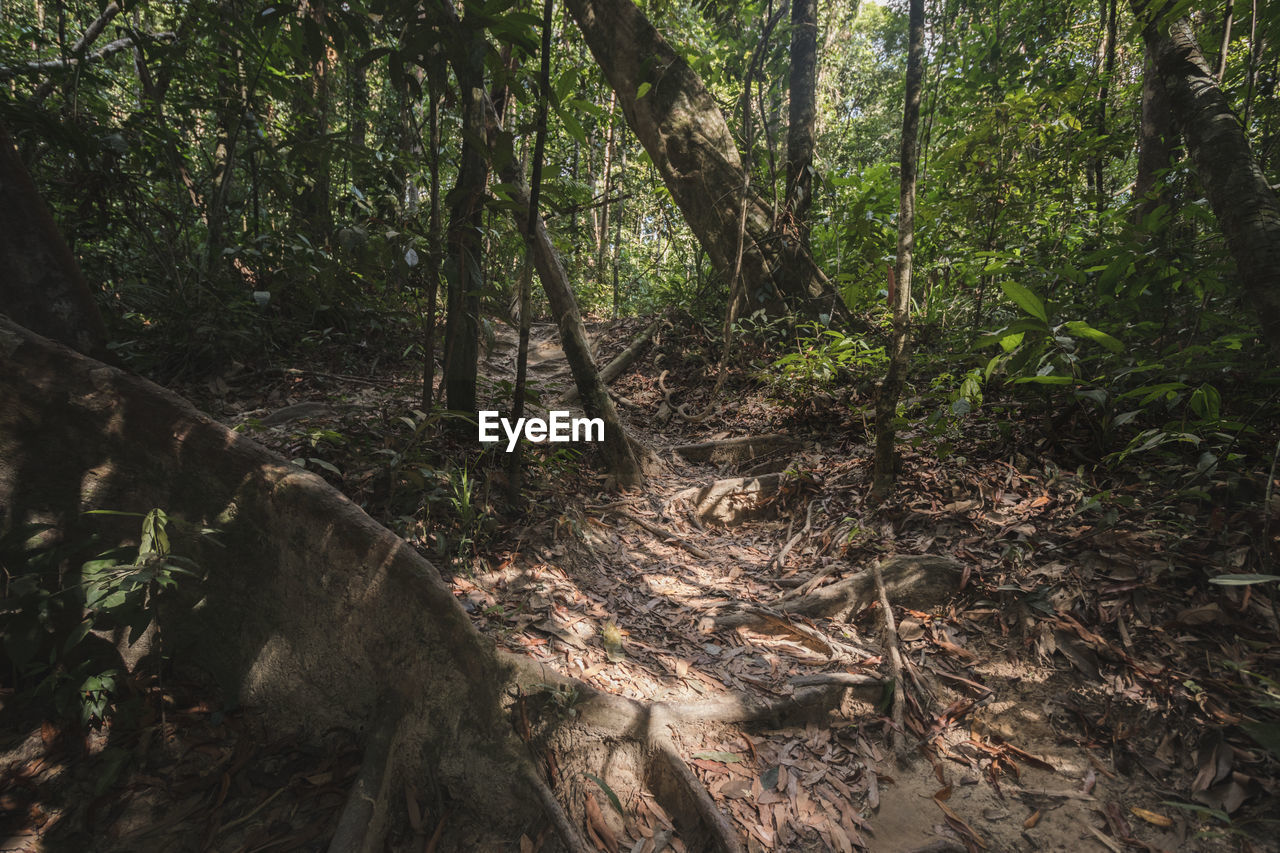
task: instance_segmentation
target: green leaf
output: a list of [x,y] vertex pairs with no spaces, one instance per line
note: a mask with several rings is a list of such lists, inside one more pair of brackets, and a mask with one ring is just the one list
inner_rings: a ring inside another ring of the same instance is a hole
[[587,137],[585,131],[576,116],[564,110],[556,110],[557,115],[560,119],[567,133],[574,139],[583,144],[587,144]]
[[1278,758],[1280,758],[1280,724],[1268,722],[1247,722],[1241,724],[1241,728],[1245,730],[1257,743],[1265,748]]
[[1280,581],[1280,575],[1248,573],[1229,573],[1210,578],[1209,582],[1214,584],[1228,586],[1241,586]]
[[1123,354],[1125,347],[1119,340],[1091,326],[1083,321],[1070,321],[1065,324],[1066,328],[1074,335],[1088,339],[1102,346],[1115,354]]
[[624,815],[623,809],[619,798],[609,785],[601,778],[589,772],[585,772],[584,775],[593,781],[600,787],[607,797],[614,810],[620,815]]
[[1040,298],[1023,286],[1013,281],[1006,281],[999,284],[1007,297],[1013,301],[1028,314],[1048,324],[1048,316],[1044,305]]
[[743,759],[738,755],[733,753],[722,751],[704,751],[693,754],[693,758],[719,762],[728,764],[733,763],[740,763]]
[[1209,816],[1214,818],[1225,824],[1231,824],[1231,817],[1224,811],[1196,804],[1173,801],[1163,801],[1162,804],[1168,806],[1188,811],[1205,816]]
[[653,86],[648,82],[643,82],[638,88],[636,94],[636,100],[643,98],[650,90]]
[[1027,383],[1058,386],[1069,385],[1076,381],[1074,377],[1058,375],[1036,375],[1034,376],[1024,376],[1013,380],[1014,384],[1025,384]]
[[316,458],[308,458],[307,461],[337,476],[342,476],[341,471],[334,465],[322,459]]

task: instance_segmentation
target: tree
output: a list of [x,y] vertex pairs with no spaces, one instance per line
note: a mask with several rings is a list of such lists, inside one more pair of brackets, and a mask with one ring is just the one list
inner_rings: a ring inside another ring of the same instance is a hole
[[1145,50],[1142,82],[1138,164],[1133,195],[1140,201],[1134,213],[1140,221],[1157,208],[1168,195],[1163,189],[1160,175],[1172,165],[1173,150],[1177,142],[1167,94],[1157,69],[1152,49],[1148,46]]
[[484,86],[484,62],[487,48],[482,29],[465,18],[454,30],[457,37],[452,46],[450,59],[457,80],[462,112],[461,151],[455,186],[448,196],[450,214],[446,234],[447,251],[445,265],[447,288],[444,385],[446,402],[451,410],[473,413],[477,411],[476,388],[479,350],[480,294],[483,285],[482,276],[484,205],[489,170],[483,143],[485,137]]
[[47,206],[40,197],[4,125],[0,123],[0,309],[16,322],[87,354],[100,355],[105,352],[106,332],[88,286],[75,259],[60,235]]
[[614,91],[628,122],[653,161],[681,212],[725,281],[733,281],[736,272],[743,277],[738,314],[744,317],[757,307],[767,305],[777,314],[785,304],[810,315],[845,315],[845,307],[809,253],[801,251],[785,264],[786,254],[775,238],[775,211],[750,188],[736,144],[716,102],[698,75],[672,48],[631,0],[569,0],[568,5],[592,52]]
[[1145,23],[1143,37],[1152,52],[1174,116],[1235,263],[1243,288],[1261,322],[1264,341],[1276,352],[1280,352],[1280,201],[1253,157],[1242,126],[1231,109],[1201,51],[1189,21],[1185,17],[1163,22],[1142,0],[1133,0],[1134,15]]
[[785,205],[793,224],[798,243],[806,253],[809,248],[808,212],[812,204],[813,187],[814,131],[816,119],[817,41],[817,0],[793,0],[791,13],[790,78],[790,91],[787,148]]
[[919,147],[918,138],[923,75],[924,29],[923,0],[910,0],[909,48],[906,78],[900,164],[901,169],[897,251],[894,269],[894,286],[890,287],[893,313],[888,372],[879,390],[876,403],[876,443],[871,497],[873,501],[883,500],[891,492],[895,479],[895,445],[897,406],[909,367],[911,290],[915,239],[915,198]]

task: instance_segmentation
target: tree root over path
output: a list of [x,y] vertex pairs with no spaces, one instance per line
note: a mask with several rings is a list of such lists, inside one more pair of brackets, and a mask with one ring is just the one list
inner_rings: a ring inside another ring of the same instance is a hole
[[697,703],[645,703],[597,691],[524,658],[500,652],[480,634],[432,565],[328,484],[212,420],[163,388],[74,353],[0,317],[0,400],[0,502],[8,528],[37,521],[52,524],[65,543],[83,542],[90,532],[119,543],[136,536],[136,519],[82,513],[94,508],[142,513],[159,506],[173,518],[218,529],[219,548],[174,536],[174,553],[196,560],[206,575],[159,604],[158,616],[175,668],[214,680],[229,700],[255,709],[280,728],[315,738],[334,727],[358,732],[366,755],[329,848],[336,853],[381,852],[390,831],[405,824],[402,792],[410,786],[434,790],[449,811],[433,816],[442,849],[490,849],[549,821],[566,849],[578,853],[592,850],[582,831],[588,773],[628,798],[649,791],[670,815],[690,850],[742,851],[737,833],[679,754],[670,729],[687,723],[768,723],[829,710],[849,685],[833,678],[772,700],[732,695]]

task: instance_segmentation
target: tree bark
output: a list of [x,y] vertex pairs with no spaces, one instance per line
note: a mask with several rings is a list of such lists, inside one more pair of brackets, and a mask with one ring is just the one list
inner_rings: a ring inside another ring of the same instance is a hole
[[0,310],[19,324],[86,354],[100,356],[105,352],[106,332],[89,287],[55,223],[49,209],[40,196],[4,126],[0,124]]
[[716,101],[695,72],[675,52],[631,0],[568,0],[568,5],[599,65],[616,93],[626,119],[657,168],[690,227],[726,282],[733,278],[741,213],[746,208],[746,224],[741,271],[746,287],[741,288],[739,315],[746,316],[760,306],[779,314],[787,305],[808,314],[838,314],[847,318],[846,308],[808,252],[797,255],[794,269],[786,269],[785,258],[774,233],[775,211],[749,187],[736,144]]
[[817,31],[817,0],[793,0],[791,12],[791,61],[786,173],[787,177],[786,204],[795,225],[801,245],[808,251],[808,213],[812,200],[814,140],[814,129],[816,121]]
[[[525,404],[531,322],[530,287],[531,272],[529,265],[534,249],[533,244],[537,226],[543,164],[545,152],[551,65],[551,33],[554,0],[544,0],[541,39],[535,138],[532,166],[532,175],[525,229],[525,267],[521,272],[518,283],[519,327],[516,373],[511,419],[517,423],[523,416]],[[520,496],[523,479],[523,443],[517,442],[510,455],[508,493],[510,503],[515,504]],[[608,157],[606,151],[606,187]]]
[[896,409],[909,367],[910,319],[916,180],[919,148],[918,133],[923,76],[924,0],[909,0],[909,48],[906,75],[904,114],[900,158],[901,163],[900,206],[897,253],[894,274],[896,289],[893,307],[893,330],[889,349],[890,361],[886,377],[879,391],[876,407],[876,445],[871,500],[880,502],[891,492],[896,478],[895,467]]
[[1176,121],[1186,141],[1188,151],[1236,265],[1244,292],[1260,320],[1264,342],[1276,353],[1280,351],[1280,202],[1252,155],[1245,133],[1205,60],[1188,21],[1180,18],[1167,25],[1151,21],[1141,0],[1133,0],[1135,16],[1146,24],[1143,37],[1152,51]]
[[1117,0],[1102,0],[1101,13],[1103,29],[1101,76],[1097,105],[1097,129],[1098,139],[1096,143],[1099,147],[1094,159],[1094,180],[1096,195],[1096,208],[1099,213],[1104,212],[1107,206],[1107,195],[1105,189],[1105,173],[1107,125],[1107,110],[1110,93],[1110,86],[1114,73],[1117,36]]
[[1168,97],[1156,66],[1155,56],[1151,48],[1147,46],[1145,53],[1141,109],[1139,152],[1134,194],[1138,202],[1135,214],[1139,223],[1159,206],[1166,203],[1168,195],[1163,186],[1161,173],[1170,167],[1177,142],[1177,132],[1174,127]]
[[480,33],[464,23],[455,29],[461,39],[451,58],[460,91],[463,120],[460,160],[455,187],[449,195],[450,214],[447,229],[447,256],[445,268],[447,285],[445,392],[447,406],[452,410],[473,413],[477,411],[478,342],[483,246],[482,233],[485,189],[488,177],[488,164],[480,143],[486,132],[484,73],[485,42]]

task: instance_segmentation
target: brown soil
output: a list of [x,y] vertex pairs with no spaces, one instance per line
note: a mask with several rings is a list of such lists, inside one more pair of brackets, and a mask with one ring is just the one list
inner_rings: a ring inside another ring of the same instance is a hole
[[[1142,515],[1108,528],[1075,511],[1092,486],[1029,447],[992,454],[977,440],[949,434],[954,454],[943,463],[929,453],[930,437],[905,455],[897,502],[876,511],[863,505],[871,464],[856,394],[810,411],[781,404],[741,377],[717,413],[694,425],[671,413],[670,399],[702,412],[711,383],[682,330],[667,329],[638,365],[612,388],[635,435],[663,461],[642,492],[601,494],[588,472],[543,461],[538,503],[490,536],[451,576],[454,592],[482,632],[508,650],[601,691],[645,701],[690,702],[730,695],[777,701],[817,674],[886,674],[877,605],[837,618],[788,617],[777,609],[791,597],[848,578],[891,554],[942,554],[964,566],[962,582],[898,612],[908,675],[907,754],[896,757],[888,746],[886,696],[879,686],[849,689],[834,712],[769,723],[688,722],[674,734],[678,752],[707,787],[747,850],[1277,850],[1260,821],[1275,809],[1276,762],[1234,726],[1257,715],[1256,693],[1225,686],[1222,648],[1275,676],[1275,628],[1259,600],[1203,586],[1203,565],[1240,547],[1227,528],[1210,531],[1199,507]],[[176,717],[157,767],[144,760],[104,814],[123,846],[94,849],[186,849],[127,842],[132,820],[183,777],[207,781],[197,808],[206,827],[239,821],[240,835],[212,836],[211,850],[309,850],[328,824],[305,817],[355,772],[339,752],[255,777],[243,754],[265,761],[269,736],[211,734],[207,717]],[[619,750],[607,782],[582,768],[601,764],[575,751],[608,749],[607,743],[551,739],[543,758],[570,814],[626,851],[699,850],[679,835],[634,754]],[[307,377],[304,371],[271,392],[225,383],[192,390],[203,406],[232,425],[308,399],[335,405],[335,414],[261,430],[255,437],[295,457],[308,430],[390,420],[416,407],[413,377],[381,386]],[[677,495],[718,479],[784,471],[776,492],[740,498],[753,510],[729,526],[705,524]],[[763,456],[694,465],[672,447],[721,438],[778,432],[799,442]],[[550,401],[569,381],[549,327],[537,327],[530,371]],[[20,798],[31,765],[47,759],[31,738],[9,750],[7,809],[30,808]],[[410,790],[395,850],[424,850],[427,796]],[[338,465],[346,473],[331,478],[377,513],[385,497],[374,474]],[[1254,644],[1186,612],[1193,604],[1236,619],[1258,619]],[[484,366],[491,378],[508,378],[512,336],[502,326]],[[639,323],[595,327],[605,359],[626,345]],[[555,836],[532,830],[503,849],[554,849]],[[730,628],[716,617],[746,606],[766,617]],[[557,713],[572,715],[578,695],[549,688]],[[486,849],[493,843],[457,829],[453,849]],[[1193,809],[1195,803],[1232,811],[1230,826]],[[58,812],[64,825],[86,826],[83,808]],[[430,551],[428,527],[408,528],[405,536]],[[32,835],[3,849],[43,850]],[[315,833],[310,838],[288,836],[280,820]],[[210,817],[210,790],[224,794]],[[208,752],[207,766],[182,764]],[[663,389],[655,377],[675,365]],[[605,640],[617,626],[622,647]]]

